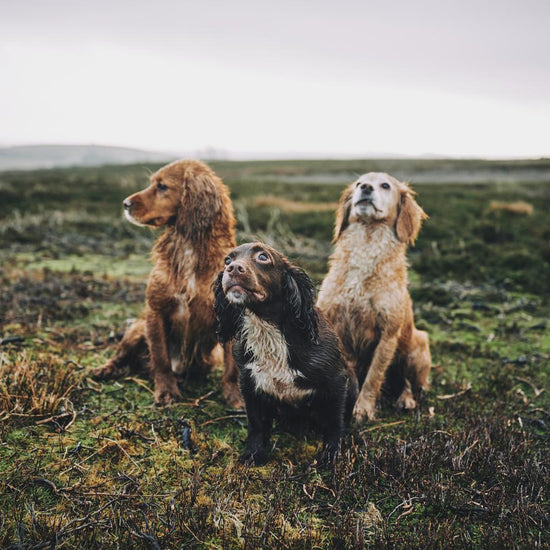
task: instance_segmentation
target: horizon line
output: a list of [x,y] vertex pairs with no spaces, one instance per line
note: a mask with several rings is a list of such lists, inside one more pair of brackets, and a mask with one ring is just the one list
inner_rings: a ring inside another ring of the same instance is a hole
[[171,158],[201,158],[208,161],[231,161],[292,160],[343,160],[374,159],[387,159],[464,160],[544,160],[550,158],[550,154],[506,155],[460,154],[462,155],[444,153],[428,152],[418,154],[382,151],[352,152],[301,151],[297,150],[285,151],[275,150],[258,152],[226,149],[221,147],[207,146],[185,151],[151,149],[138,146],[109,144],[93,142],[63,143],[31,142],[33,143],[0,143],[0,150],[7,149],[49,147],[65,147],[69,148],[86,147],[93,147],[109,149],[121,149],[159,156],[165,155],[167,161]]

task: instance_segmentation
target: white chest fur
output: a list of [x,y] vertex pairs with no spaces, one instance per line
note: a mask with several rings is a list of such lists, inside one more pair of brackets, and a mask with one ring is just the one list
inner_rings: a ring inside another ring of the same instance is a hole
[[343,235],[341,249],[349,251],[349,256],[347,260],[348,266],[348,277],[358,277],[363,280],[375,275],[388,258],[395,258],[399,245],[396,240],[394,230],[390,227],[384,224],[373,227],[367,226],[361,223],[352,223]]
[[283,335],[279,329],[272,324],[260,318],[251,312],[247,312],[244,317],[241,333],[245,341],[245,352],[254,356],[253,360],[246,364],[245,368],[249,370],[254,381],[257,391],[262,391],[283,401],[290,402],[296,402],[311,394],[313,390],[300,388],[295,384],[295,380],[301,374],[291,369],[288,363],[288,349]]
[[357,222],[351,224],[342,236],[330,261],[330,270],[321,287],[319,298],[319,304],[323,309],[329,304],[340,302],[350,303],[356,301],[361,302],[373,295],[378,295],[384,289],[388,288],[388,282],[393,280],[399,273],[406,277],[406,262],[404,252],[405,246],[397,240],[393,229],[385,224],[370,226]]
[[350,343],[349,347],[355,350],[361,349],[376,337],[376,330],[380,320],[393,315],[396,310],[401,310],[406,290],[406,270],[405,245],[397,240],[394,229],[386,224],[366,224],[354,221],[343,233],[331,258],[331,265],[329,273],[323,282],[319,295],[318,304],[332,322],[338,325],[341,332]]

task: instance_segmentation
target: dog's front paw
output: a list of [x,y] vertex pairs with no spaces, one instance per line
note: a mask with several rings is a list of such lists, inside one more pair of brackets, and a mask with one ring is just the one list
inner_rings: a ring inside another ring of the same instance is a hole
[[363,400],[357,402],[354,409],[354,417],[356,421],[361,422],[365,420],[373,421],[376,420],[376,406],[375,401],[367,400]]
[[105,364],[92,370],[91,373],[92,378],[98,380],[105,380],[110,379],[117,378],[121,377],[124,373],[126,369],[119,367],[114,361],[110,361]]
[[161,382],[157,381],[155,384],[154,399],[154,403],[161,406],[164,405],[168,405],[181,400],[182,396],[177,386],[177,382],[175,378],[171,380],[165,380]]
[[260,451],[245,450],[243,454],[239,457],[239,463],[249,467],[258,466],[266,462],[266,454]]
[[223,395],[227,404],[230,408],[238,410],[242,410],[246,407],[241,393],[238,385],[230,385],[224,388]]
[[336,458],[340,450],[340,446],[338,444],[334,445],[329,444],[325,444],[317,458],[317,462],[320,468],[325,469],[333,469]]
[[415,409],[417,405],[416,401],[412,395],[408,392],[403,392],[396,402],[396,408],[403,410],[411,410]]

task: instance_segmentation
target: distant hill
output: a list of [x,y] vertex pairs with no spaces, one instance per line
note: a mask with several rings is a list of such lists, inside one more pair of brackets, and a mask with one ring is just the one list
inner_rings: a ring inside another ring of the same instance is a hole
[[154,152],[128,148],[94,145],[32,145],[28,146],[0,147],[0,170],[18,170],[76,166],[94,166],[108,164],[128,164],[144,162],[165,162],[175,159],[175,154]]

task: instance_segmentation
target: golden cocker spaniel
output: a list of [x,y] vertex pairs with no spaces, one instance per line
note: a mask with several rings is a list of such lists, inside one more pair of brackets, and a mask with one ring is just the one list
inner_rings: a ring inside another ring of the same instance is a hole
[[361,390],[354,409],[356,419],[374,419],[377,399],[390,366],[394,388],[398,394],[397,405],[405,410],[417,407],[412,389],[427,389],[431,362],[428,334],[415,328],[412,303],[408,290],[406,247],[415,241],[426,213],[415,201],[415,194],[409,186],[384,173],[368,173],[361,176],[344,191],[339,202],[334,233],[335,250],[330,259],[329,271],[322,284],[317,304],[332,323],[342,341],[346,360],[356,370]]

